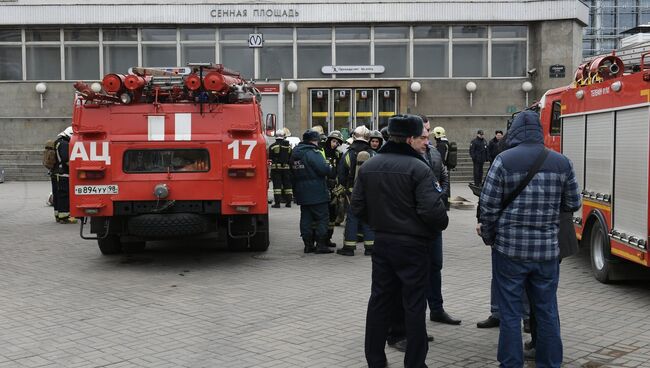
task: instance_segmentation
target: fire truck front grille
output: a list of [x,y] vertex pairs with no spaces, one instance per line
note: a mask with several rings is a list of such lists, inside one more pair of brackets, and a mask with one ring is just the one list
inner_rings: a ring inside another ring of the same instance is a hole
[[126,201],[114,202],[114,215],[133,215],[157,213],[185,213],[208,214],[219,214],[221,206],[220,201],[166,201]]

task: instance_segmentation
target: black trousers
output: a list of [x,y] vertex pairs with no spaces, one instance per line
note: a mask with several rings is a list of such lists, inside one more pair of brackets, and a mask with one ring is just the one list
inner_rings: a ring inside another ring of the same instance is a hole
[[292,187],[290,173],[290,169],[271,169],[271,179],[273,183],[274,195],[275,202],[278,203],[283,196],[285,202],[292,202]]
[[69,217],[69,178],[66,176],[57,175],[55,176],[57,184],[56,187],[56,192],[54,192],[54,209],[58,214],[60,218]]
[[385,346],[388,330],[395,313],[399,313],[395,304],[395,300],[401,300],[403,305],[405,330],[408,343],[404,361],[405,368],[418,368],[427,367],[425,361],[428,350],[428,345],[425,318],[427,301],[426,297],[429,260],[427,255],[428,243],[427,239],[382,233],[376,233],[372,259],[372,283],[366,321],[365,354],[369,367],[384,367],[386,362]]
[[320,240],[328,238],[327,237],[329,213],[328,208],[328,202],[311,205],[300,205],[301,216],[300,219],[300,229],[301,237],[306,240]]
[[482,184],[483,178],[483,170],[484,162],[481,162],[473,161],[473,172],[474,184],[479,186]]

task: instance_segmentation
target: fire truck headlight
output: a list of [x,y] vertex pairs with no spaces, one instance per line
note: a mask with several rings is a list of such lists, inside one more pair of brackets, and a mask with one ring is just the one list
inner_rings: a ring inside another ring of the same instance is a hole
[[102,85],[99,83],[96,82],[91,84],[91,90],[96,93],[100,93],[102,90]]
[[620,81],[615,81],[617,82],[612,83],[611,87],[615,92],[619,92],[622,88],[622,82]]
[[160,199],[164,199],[168,197],[169,193],[169,189],[166,184],[159,184],[155,186],[154,190],[154,194],[156,198]]
[[578,90],[575,94],[577,99],[582,99],[584,96],[584,91],[582,90]]
[[125,92],[120,95],[120,100],[123,104],[127,104],[131,103],[132,99],[131,95],[130,94]]

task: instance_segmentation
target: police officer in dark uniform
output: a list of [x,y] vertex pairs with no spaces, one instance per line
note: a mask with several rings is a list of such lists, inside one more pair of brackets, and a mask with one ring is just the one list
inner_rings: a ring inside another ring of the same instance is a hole
[[435,232],[445,230],[448,220],[442,197],[442,188],[437,184],[433,173],[421,155],[425,153],[428,137],[421,118],[414,115],[396,115],[389,119],[389,141],[380,149],[379,154],[368,161],[360,168],[352,195],[351,207],[353,213],[372,227],[377,232],[372,257],[372,283],[366,323],[365,352],[369,367],[386,367],[385,343],[395,300],[402,300],[405,313],[406,334],[408,341],[404,363],[406,367],[426,367],[425,361],[428,349],[428,345],[425,321],[427,285],[429,266],[427,251]]
[[53,181],[53,204],[57,223],[68,224],[77,222],[74,217],[70,217],[69,200],[69,142],[73,132],[71,126],[62,131],[58,136],[55,142],[54,147],[56,151],[57,161],[56,165],[51,173]]
[[[303,141],[295,147],[290,159],[291,176],[295,193],[295,199],[301,210],[300,227],[301,236],[304,241],[304,253],[332,253],[328,246],[327,233],[327,225],[329,216],[328,209],[330,198],[327,183],[327,179],[334,176],[332,168],[328,163],[323,152],[319,149],[320,135],[317,131],[310,129],[303,134]],[[318,243],[314,247],[314,241]]]
[[473,171],[474,185],[481,186],[483,181],[483,174],[484,164],[488,159],[488,152],[487,143],[483,136],[484,136],[483,130],[478,130],[476,138],[471,141],[470,148],[469,152],[473,162]]
[[[336,244],[331,241],[336,223],[337,216],[339,212],[338,193],[336,193],[337,183],[338,183],[336,178],[328,178],[328,188],[330,192],[329,212],[328,233],[328,245],[331,247],[336,247]],[[343,142],[343,138],[341,134],[338,130],[333,130],[326,139],[324,150],[326,158],[336,173],[337,167],[342,155],[338,148]]]
[[281,205],[281,201],[283,196],[286,203],[286,207],[291,207],[293,194],[290,174],[289,161],[292,150],[290,143],[286,139],[284,130],[278,130],[275,135],[277,141],[269,146],[269,158],[272,162],[271,167],[271,177],[273,184],[274,199],[275,203],[272,207],[278,209]]

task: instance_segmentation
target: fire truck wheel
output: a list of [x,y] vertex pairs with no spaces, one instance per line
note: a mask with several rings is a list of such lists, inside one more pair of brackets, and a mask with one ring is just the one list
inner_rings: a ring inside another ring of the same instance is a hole
[[611,257],[609,239],[606,234],[600,220],[596,220],[593,225],[589,236],[591,253],[591,267],[595,278],[602,283],[608,283],[610,280],[610,274],[611,268],[610,259]]
[[118,254],[122,252],[122,244],[120,241],[119,236],[115,235],[109,235],[103,239],[98,239],[98,245],[100,250],[103,255],[111,255]]

